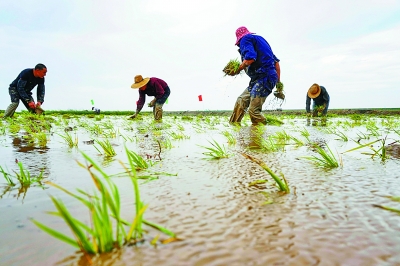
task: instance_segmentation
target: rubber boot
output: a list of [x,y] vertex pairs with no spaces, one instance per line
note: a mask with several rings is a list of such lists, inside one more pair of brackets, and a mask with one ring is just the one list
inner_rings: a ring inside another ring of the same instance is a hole
[[18,102],[14,103],[14,102],[10,104],[6,110],[4,114],[3,119],[5,119],[9,117],[12,118],[19,104]]
[[234,108],[233,112],[230,118],[230,123],[240,123],[243,118],[250,103],[250,93],[246,88],[245,91],[238,97],[236,102]]
[[256,98],[251,98],[249,109],[249,114],[253,125],[258,125],[259,123],[266,124],[266,119],[261,113],[262,109],[262,105],[263,105],[266,99],[266,97],[254,97]]
[[157,121],[161,121],[162,119],[163,112],[162,105],[156,104],[153,109],[154,119]]

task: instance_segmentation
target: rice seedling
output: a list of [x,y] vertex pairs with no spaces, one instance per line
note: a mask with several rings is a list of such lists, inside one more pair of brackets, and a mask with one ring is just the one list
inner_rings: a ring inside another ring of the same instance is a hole
[[[389,211],[396,213],[400,215],[400,209],[396,209],[388,206],[379,205],[377,204],[373,204],[374,207],[376,207]],[[386,196],[386,197],[395,202],[400,202],[400,197],[396,196]]]
[[233,134],[228,131],[223,131],[222,133],[226,138],[229,146],[230,145],[235,145],[236,143],[236,139]]
[[212,146],[213,147],[209,147],[198,145],[199,146],[206,149],[208,151],[204,152],[202,153],[207,156],[208,159],[216,159],[227,158],[231,156],[226,150],[225,146],[221,146],[217,141],[213,140],[214,141],[208,141]]
[[35,177],[36,176],[31,176],[30,172],[24,168],[22,162],[18,162],[19,172],[14,171],[14,172],[16,175],[17,180],[20,182],[21,186],[28,186],[32,184],[33,183],[40,182],[43,178],[43,171],[41,171],[39,175]]
[[132,137],[125,135],[121,134],[118,136],[121,136],[127,143],[127,141],[132,142],[136,142],[138,141],[137,136]]
[[103,141],[97,139],[97,140],[94,141],[102,148],[103,152],[103,153],[98,149],[96,145],[94,145],[94,146],[99,153],[101,154],[105,153],[103,154],[110,157],[117,155],[116,154],[115,150],[112,145],[108,139],[106,139]]
[[261,184],[267,183],[269,181],[262,179],[264,180],[257,180],[253,181],[248,184],[249,187],[254,186]]
[[252,142],[256,145],[248,147],[251,149],[256,149],[261,151],[262,152],[275,152],[280,150],[285,146],[278,143],[276,143],[275,139],[270,134],[268,137],[264,138],[260,130],[259,132],[254,132],[254,136],[252,138]]
[[[132,171],[129,171],[126,166],[122,164],[132,181],[135,199],[135,207],[136,213],[131,224],[121,217],[121,198],[117,187],[112,181],[110,177],[90,158],[86,154],[82,154],[88,164],[77,163],[88,171],[95,185],[96,189],[92,195],[77,188],[78,193],[73,193],[67,190],[62,187],[50,182],[48,184],[62,191],[76,199],[80,202],[87,208],[90,215],[90,226],[74,217],[61,200],[51,196],[50,197],[57,210],[58,211],[48,212],[48,214],[62,218],[70,229],[74,237],[73,238],[51,228],[33,219],[30,220],[42,230],[54,237],[78,249],[85,254],[93,254],[109,252],[115,248],[119,248],[126,244],[135,243],[144,236],[143,224],[149,225],[163,233],[169,235],[173,240],[177,240],[175,234],[169,230],[161,226],[145,220],[143,215],[148,206],[141,201],[138,182],[132,161],[129,161]],[[128,226],[127,231],[124,226]]]
[[[134,152],[126,149],[126,153],[130,162],[132,162],[132,163],[137,171],[144,170],[149,168],[149,164],[141,156]],[[151,162],[150,165],[151,167]]]
[[65,135],[57,134],[59,136],[63,139],[68,146],[69,148],[78,147],[78,138],[76,134],[75,133],[75,137],[73,138],[70,133],[66,131]]
[[276,174],[262,161],[252,156],[245,153],[241,153],[244,157],[256,163],[260,166],[265,170],[266,170],[269,175],[274,179],[280,191],[287,193],[290,193],[290,189],[286,180],[283,174],[281,174],[282,176],[281,178]]
[[171,140],[168,138],[164,138],[164,139],[160,141],[161,147],[165,149],[172,149],[173,146]]
[[279,99],[284,100],[285,98],[284,90],[284,86],[282,82],[279,81],[276,85],[276,89],[273,93],[274,96]]
[[275,117],[268,115],[264,115],[265,119],[266,117],[266,122],[269,126],[270,125],[280,126],[284,124],[284,122],[279,119],[278,119]]
[[299,147],[304,145],[304,142],[297,138],[293,136],[290,136],[291,140],[293,140],[296,146]]
[[3,178],[4,177],[6,181],[9,186],[14,186],[15,184],[12,179],[12,177],[9,173],[5,172],[3,168],[0,165],[0,173],[3,174]]
[[8,125],[8,129],[11,135],[12,134],[17,134],[21,129],[21,128],[20,124],[16,123],[11,123]]
[[325,146],[327,147],[327,151],[320,146],[316,143],[312,144],[312,146],[315,150],[320,156],[320,157],[314,156],[316,155],[302,157],[302,158],[307,159],[315,163],[316,165],[321,166],[327,168],[336,168],[343,165],[342,164],[341,158],[339,155],[339,160],[337,159],[329,147],[330,146]]
[[0,127],[0,135],[5,135],[6,133],[6,129],[5,125],[1,122]]
[[185,130],[184,126],[180,124],[176,124],[176,125],[178,129],[178,130],[182,131],[186,131]]
[[[362,154],[371,155],[371,158],[375,158],[373,157],[378,156],[380,157],[382,161],[384,161],[388,158],[387,149],[385,145],[386,144],[387,136],[385,138],[379,139],[376,140],[365,144],[360,144],[357,142],[359,145],[356,147],[351,149],[344,152],[342,153],[345,153],[353,151],[367,147],[371,150],[374,152],[372,153],[363,152]],[[376,143],[378,142],[382,143],[381,144],[379,148],[375,149],[374,149],[372,144]]]
[[47,134],[43,132],[39,132],[35,134],[34,133],[34,138],[37,140],[38,144],[40,147],[44,147],[46,146],[48,141]]
[[379,133],[379,128],[375,125],[367,125],[366,128],[370,136],[378,137],[382,134]]
[[283,131],[279,131],[275,133],[272,137],[280,143],[286,144],[290,139],[291,141],[291,137],[284,129]]
[[302,128],[304,129],[299,130],[300,134],[304,137],[305,137],[308,142],[310,142],[309,138],[310,136],[310,134],[306,128]]
[[226,74],[223,76],[232,75],[230,76],[235,75],[235,74],[239,68],[241,64],[241,62],[237,59],[231,59],[226,65],[222,71]]
[[349,140],[346,134],[343,132],[337,129],[335,131],[331,131],[331,133],[337,136],[338,137],[340,137],[336,140],[341,140],[345,142],[347,142]]
[[170,135],[172,139],[177,140],[190,139],[190,136],[188,136],[181,132],[177,133],[173,131],[168,133],[169,135],[169,137]]

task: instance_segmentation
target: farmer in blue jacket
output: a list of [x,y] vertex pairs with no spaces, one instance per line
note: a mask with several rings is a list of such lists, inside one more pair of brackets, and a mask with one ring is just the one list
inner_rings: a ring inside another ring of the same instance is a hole
[[227,73],[232,76],[239,74],[244,68],[250,79],[249,85],[237,99],[233,112],[230,118],[230,122],[232,123],[241,121],[247,109],[249,113],[251,120],[254,125],[261,123],[266,124],[266,119],[261,113],[264,102],[273,89],[280,80],[280,69],[279,60],[274,54],[268,42],[262,37],[248,31],[247,27],[239,27],[236,31],[236,45],[240,47],[239,51],[242,61],[241,65],[235,73]]
[[[6,110],[3,119],[13,116],[19,104],[20,99],[30,112],[35,112],[36,108],[40,108],[44,101],[45,91],[45,81],[44,77],[46,76],[47,70],[46,66],[43,64],[37,64],[34,69],[29,68],[22,71],[17,77],[9,86],[9,94],[11,99],[11,103]],[[37,87],[37,101],[36,105],[32,95],[32,91],[36,85]]]
[[[309,117],[312,114],[313,117],[318,116],[318,113],[321,112],[323,116],[327,116],[328,106],[329,108],[330,97],[325,87],[314,83],[309,89],[307,93],[306,100],[306,110]],[[311,98],[313,100],[313,104],[312,107],[313,111],[311,114],[310,106],[311,102]]]

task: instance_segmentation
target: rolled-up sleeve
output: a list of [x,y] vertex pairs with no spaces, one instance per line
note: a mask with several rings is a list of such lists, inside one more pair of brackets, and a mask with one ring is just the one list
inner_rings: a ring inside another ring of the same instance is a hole
[[37,101],[42,103],[44,102],[45,92],[45,85],[43,84],[38,84],[37,91]]

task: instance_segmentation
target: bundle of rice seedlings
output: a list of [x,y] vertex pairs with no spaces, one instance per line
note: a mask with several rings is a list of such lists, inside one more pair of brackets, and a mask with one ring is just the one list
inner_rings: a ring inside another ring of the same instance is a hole
[[232,75],[238,70],[241,63],[238,59],[233,59],[229,61],[224,68],[223,71],[225,74],[224,76],[228,75]]
[[40,115],[44,113],[44,110],[40,107],[36,107],[35,112],[36,114]]
[[285,98],[284,90],[284,86],[282,82],[279,81],[276,85],[276,90],[274,92],[274,96],[277,98],[284,100]]

